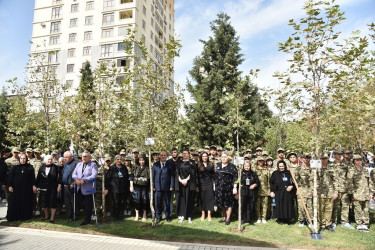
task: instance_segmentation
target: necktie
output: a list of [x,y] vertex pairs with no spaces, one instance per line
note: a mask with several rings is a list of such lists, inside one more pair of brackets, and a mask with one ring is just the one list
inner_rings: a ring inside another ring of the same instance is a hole
[[164,167],[164,163],[162,163],[162,170]]
[[82,175],[84,171],[87,165],[88,164],[83,164],[82,171]]

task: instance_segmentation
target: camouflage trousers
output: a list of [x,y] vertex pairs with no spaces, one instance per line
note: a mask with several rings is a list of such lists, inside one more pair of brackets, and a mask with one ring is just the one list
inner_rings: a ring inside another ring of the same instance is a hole
[[356,224],[357,226],[366,225],[368,226],[369,224],[369,201],[358,201],[354,200],[353,203],[354,207],[354,211]]
[[338,213],[338,209],[340,206],[341,204],[341,224],[348,223],[349,221],[349,214],[350,198],[350,194],[346,193],[340,193],[339,196],[334,202],[333,208],[332,223],[337,223]]
[[332,223],[332,213],[334,200],[331,198],[324,198],[320,197],[319,200],[319,206],[318,215],[320,227],[327,227],[331,225]]
[[[307,218],[307,216],[304,210],[303,205],[301,199],[298,199],[298,221],[300,222],[304,222]],[[313,200],[314,199],[310,198],[303,197],[306,205],[307,210],[311,219],[312,215],[313,217]]]
[[255,208],[256,212],[256,216],[258,220],[266,220],[268,204],[268,201],[269,197],[267,196],[258,196],[256,203],[256,207]]

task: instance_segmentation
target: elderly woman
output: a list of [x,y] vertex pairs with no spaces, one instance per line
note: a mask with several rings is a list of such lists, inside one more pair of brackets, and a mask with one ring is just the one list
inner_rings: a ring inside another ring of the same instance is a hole
[[261,184],[257,175],[251,168],[251,162],[245,162],[242,173],[241,178],[241,198],[242,202],[241,217],[242,218],[241,223],[243,225],[246,221],[252,225],[255,223],[253,221],[254,217],[254,210],[257,199],[257,195],[259,188]]
[[124,215],[124,204],[129,192],[129,185],[130,187],[128,170],[122,163],[122,158],[120,155],[116,155],[115,160],[115,164],[111,166],[106,175],[105,185],[105,189],[104,193],[106,196],[110,190],[111,194],[112,200],[113,215],[115,220],[122,220]]
[[32,215],[33,207],[33,192],[36,193],[34,167],[27,163],[27,157],[25,154],[21,154],[19,160],[20,158],[20,164],[15,166],[12,168],[8,177],[8,188],[10,193],[7,214],[7,220],[9,221],[26,220],[31,219]]
[[215,175],[214,179],[215,183],[215,200],[216,206],[222,209],[222,213],[223,219],[218,222],[220,223],[225,222],[225,226],[230,224],[230,218],[232,210],[234,203],[234,195],[237,194],[237,188],[235,184],[238,178],[238,173],[236,167],[231,163],[229,163],[229,156],[227,152],[223,152],[221,158],[221,163],[218,163],[215,167]]
[[[37,176],[36,185],[40,191],[40,196],[42,207],[44,211],[44,216],[43,220],[51,219],[49,221],[54,224],[56,211],[57,203],[57,193],[61,191],[61,178],[60,173],[57,166],[53,162],[53,158],[50,154],[44,157],[44,164],[40,168]],[[49,207],[51,210],[51,216],[49,219]]]
[[277,162],[277,170],[272,174],[270,182],[271,193],[270,196],[275,198],[276,205],[274,213],[274,218],[278,218],[278,223],[281,225],[285,223],[289,224],[294,217],[294,207],[295,185],[292,178],[291,174],[289,170],[287,170],[286,162],[282,160]]
[[214,167],[213,163],[209,161],[208,153],[204,152],[199,156],[198,171],[198,181],[199,201],[201,212],[201,221],[205,220],[205,211],[207,211],[207,216],[208,222],[212,220],[211,214],[214,209],[215,198],[214,197],[213,183],[214,171]]
[[[62,210],[62,209],[64,202],[64,197],[63,192],[64,190],[62,189],[61,191],[57,193],[57,210],[56,214],[59,215],[59,214]],[[64,157],[60,157],[58,160],[58,165],[57,165],[59,173],[62,179],[62,171],[64,167],[65,161]]]
[[142,220],[144,222],[147,218],[147,208],[150,204],[149,198],[150,192],[150,174],[149,167],[145,165],[147,159],[145,155],[141,155],[139,158],[139,166],[137,165],[133,167],[133,171],[131,175],[130,182],[130,192],[132,192],[133,200],[134,200],[135,208],[136,215],[134,220],[137,221],[139,218],[139,211],[143,211]]

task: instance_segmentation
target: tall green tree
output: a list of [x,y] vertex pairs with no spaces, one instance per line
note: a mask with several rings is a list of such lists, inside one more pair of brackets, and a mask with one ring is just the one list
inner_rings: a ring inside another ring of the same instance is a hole
[[7,93],[4,87],[0,96],[0,146],[4,146],[9,144],[8,140],[6,138],[6,133],[8,129],[8,121],[7,117],[10,110],[10,105],[7,97]]
[[200,56],[195,58],[193,67],[189,72],[193,82],[188,82],[187,88],[194,100],[194,103],[185,105],[187,117],[189,118],[189,132],[197,135],[199,144],[236,145],[236,138],[235,129],[233,125],[236,121],[236,116],[233,116],[232,107],[226,100],[229,95],[239,91],[245,95],[239,112],[246,122],[242,128],[240,135],[240,144],[244,143],[248,143],[259,140],[262,136],[264,119],[272,115],[267,105],[260,99],[257,86],[251,83],[241,85],[241,89],[235,88],[239,83],[242,73],[238,68],[240,64],[244,61],[239,44],[239,38],[230,22],[230,17],[224,13],[217,14],[217,19],[211,22],[210,25],[213,35],[207,41],[201,40],[203,44],[203,50]]

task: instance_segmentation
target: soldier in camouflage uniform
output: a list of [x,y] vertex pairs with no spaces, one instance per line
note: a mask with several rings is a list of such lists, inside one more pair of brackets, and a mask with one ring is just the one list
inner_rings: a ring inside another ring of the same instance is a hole
[[221,159],[222,151],[223,153],[223,149],[220,145],[218,148],[217,146],[217,155],[219,159]]
[[58,165],[58,163],[59,155],[57,150],[53,150],[52,152],[53,160],[52,158],[53,165],[54,163],[57,167]]
[[[273,215],[274,213],[274,206],[272,206],[272,199],[269,198],[268,200],[267,213],[267,219],[274,219]],[[275,170],[273,167],[273,158],[271,157],[267,157],[266,162],[266,168],[268,169],[270,176],[270,178]]]
[[215,145],[212,145],[210,148],[210,154],[209,161],[213,163],[213,166],[217,166],[215,165],[220,162],[220,160],[218,156],[217,155],[217,149]]
[[328,153],[323,153],[322,157],[321,155],[322,168],[317,171],[319,206],[318,214],[320,226],[320,231],[327,230],[333,232],[334,230],[332,227],[332,213],[334,200],[338,199],[338,192],[339,190],[337,181],[336,181],[334,169],[328,167],[328,157],[329,159]]
[[[295,175],[296,170],[301,166],[298,164],[298,160],[297,155],[295,152],[290,152],[287,157],[287,158],[290,162],[290,165],[288,170],[292,173],[291,174]],[[294,201],[295,209],[298,211],[298,199],[299,201],[298,195],[295,195],[294,197]],[[296,212],[295,211],[295,216],[294,220],[297,220],[298,218],[298,212]]]
[[[299,193],[303,198],[307,209],[310,216],[312,216],[313,212],[313,172],[310,167],[311,154],[305,153],[304,155],[303,162],[302,166],[298,168],[295,172],[295,179],[299,187]],[[303,208],[302,200],[299,197],[298,210],[298,215],[299,227],[303,227],[307,217]]]
[[285,150],[282,148],[278,148],[277,153],[278,158],[274,160],[273,166],[274,170],[277,170],[278,169],[277,166],[278,161],[283,160],[284,160],[287,165],[287,169],[290,169],[290,161],[287,159],[285,159]]
[[139,165],[139,159],[138,161],[139,154],[139,150],[136,148],[135,147],[132,151],[132,166]]
[[[15,166],[20,164],[19,159],[18,157],[20,152],[19,148],[15,147],[12,150],[12,157],[9,158],[5,160],[5,162],[7,166],[7,172],[6,176],[9,176],[11,169]],[[8,204],[9,194],[8,185],[7,184],[6,191],[6,200]]]
[[371,182],[369,183],[371,183],[370,190],[373,196],[374,201],[375,199],[375,170],[373,169],[370,174],[370,178]]
[[270,191],[270,173],[266,166],[265,167],[265,162],[263,157],[258,157],[256,161],[256,164],[254,168],[255,173],[257,174],[260,182],[260,186],[258,190],[258,197],[256,203],[256,207],[255,207],[257,219],[257,223],[261,223],[261,222],[265,224],[267,223],[266,219],[267,213],[268,202]]
[[[30,163],[34,168],[35,176],[36,179],[40,168],[43,164],[43,162],[41,158],[41,153],[40,149],[36,148],[33,150],[34,156],[34,158],[30,160],[29,164]],[[41,204],[39,196],[40,195],[39,193],[35,193],[34,195],[33,193],[34,201],[33,205],[34,207],[35,215],[40,215],[41,208]]]
[[262,157],[266,160],[265,161],[267,160],[269,156],[268,151],[263,151],[262,153]]
[[[343,156],[342,163],[347,166],[348,172],[352,169],[354,169],[354,165],[351,158],[352,158],[352,151],[348,149],[345,149],[343,152]],[[353,198],[352,194],[349,194],[349,212],[348,219],[350,221],[348,222],[356,220],[354,218],[354,213]]]
[[336,181],[338,182],[339,192],[339,197],[334,202],[333,212],[332,219],[332,227],[335,228],[336,226],[338,209],[341,203],[341,222],[342,226],[351,229],[355,229],[349,223],[349,214],[350,194],[347,183],[348,166],[341,161],[342,152],[339,150],[335,150],[334,155],[335,161],[329,164],[328,168],[333,168],[335,172]]
[[354,202],[353,200],[354,207],[356,226],[358,230],[367,232],[369,231],[368,227],[369,223],[369,200],[372,196],[370,189],[372,185],[368,171],[362,166],[362,157],[359,155],[354,155],[353,159],[355,167],[349,170],[348,177],[347,176],[348,181],[349,189],[353,195]]
[[29,164],[30,162],[33,158],[33,149],[32,148],[28,148],[26,149],[26,153],[28,160]]

